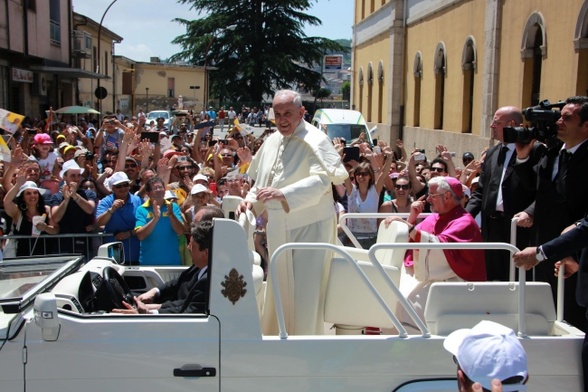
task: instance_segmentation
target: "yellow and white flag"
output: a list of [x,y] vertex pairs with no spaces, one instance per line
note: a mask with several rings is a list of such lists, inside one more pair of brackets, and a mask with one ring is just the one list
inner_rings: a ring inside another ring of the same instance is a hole
[[5,141],[3,137],[0,137],[0,160],[7,162],[11,162],[11,154],[10,150]]

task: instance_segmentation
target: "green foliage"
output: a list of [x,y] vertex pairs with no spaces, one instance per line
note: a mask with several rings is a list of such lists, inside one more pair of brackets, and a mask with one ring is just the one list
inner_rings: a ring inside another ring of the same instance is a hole
[[277,89],[288,88],[299,85],[312,86],[320,85],[321,75],[311,69],[314,64],[320,63],[322,56],[331,51],[346,52],[346,48],[335,41],[319,37],[307,37],[302,29],[307,25],[321,25],[320,19],[307,14],[311,1],[304,0],[179,0],[180,3],[190,4],[192,9],[204,17],[194,20],[178,18],[174,20],[186,26],[186,33],[175,38],[173,43],[181,45],[182,51],[172,56],[171,61],[185,60],[191,64],[217,68],[210,72],[210,96],[226,99],[261,102],[263,94],[271,96]]
[[342,98],[343,100],[350,101],[350,95],[351,85],[349,81],[345,81],[341,86],[341,90]]

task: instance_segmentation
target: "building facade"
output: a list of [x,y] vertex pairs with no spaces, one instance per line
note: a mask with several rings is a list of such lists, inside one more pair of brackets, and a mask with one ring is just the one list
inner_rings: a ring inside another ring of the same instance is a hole
[[62,106],[73,105],[76,101],[76,83],[78,79],[100,78],[100,75],[80,69],[72,63],[73,23],[70,0],[49,0],[45,1],[31,0],[3,1],[0,8],[0,107],[18,113],[43,119],[45,111],[52,105],[55,109]]
[[508,105],[527,107],[546,99],[555,102],[573,95],[588,95],[588,0],[568,0],[565,5],[549,0],[518,1],[514,0],[356,0],[353,40],[353,65],[352,102],[370,122],[378,125],[381,139],[390,141],[402,136],[407,147],[425,148],[429,156],[433,156],[436,144],[444,144],[455,152],[473,151],[477,157],[480,151],[492,143],[489,126],[496,108]]

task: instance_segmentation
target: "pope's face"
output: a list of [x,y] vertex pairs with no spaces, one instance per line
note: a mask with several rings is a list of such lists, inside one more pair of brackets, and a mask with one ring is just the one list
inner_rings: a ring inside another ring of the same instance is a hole
[[274,99],[273,103],[276,125],[280,133],[284,136],[288,136],[292,134],[304,116],[305,107],[297,107],[297,105],[293,103],[293,96],[289,94],[283,94]]

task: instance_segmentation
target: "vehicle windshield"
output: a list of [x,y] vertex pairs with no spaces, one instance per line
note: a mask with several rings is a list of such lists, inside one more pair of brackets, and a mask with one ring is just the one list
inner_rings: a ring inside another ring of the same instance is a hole
[[366,140],[369,141],[369,133],[365,126],[360,124],[326,124],[326,131],[329,139],[338,138],[342,138],[346,140],[347,144],[349,144],[359,138],[359,136],[362,132],[366,132]]
[[0,303],[6,300],[21,299],[28,296],[34,292],[39,290],[45,280],[50,281],[54,280],[48,278],[54,275],[61,275],[71,268],[81,258],[74,256],[49,258],[41,260],[37,259],[13,260],[5,260],[0,262]]
[[158,118],[158,117],[162,117],[167,120],[168,118],[169,120],[169,113],[165,111],[160,111],[162,112],[150,112],[148,115],[147,119],[152,120],[154,120]]

